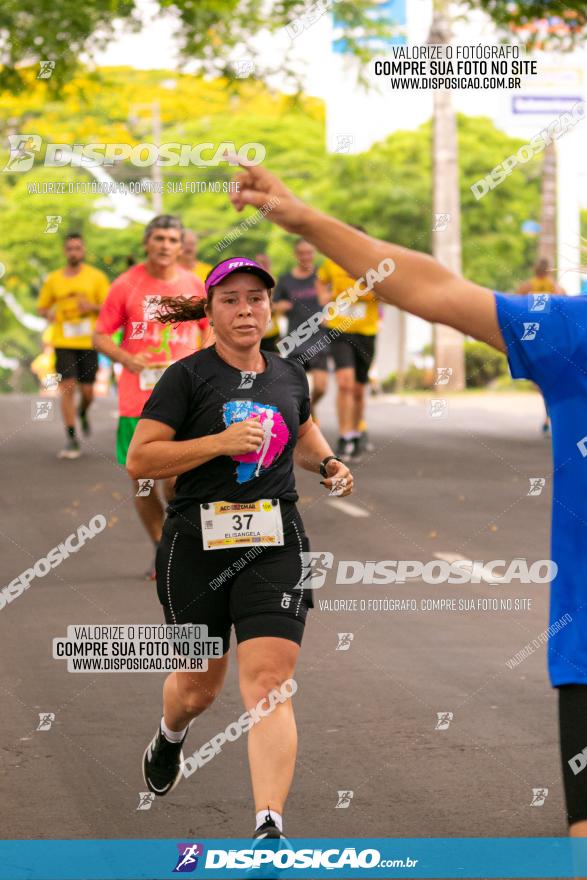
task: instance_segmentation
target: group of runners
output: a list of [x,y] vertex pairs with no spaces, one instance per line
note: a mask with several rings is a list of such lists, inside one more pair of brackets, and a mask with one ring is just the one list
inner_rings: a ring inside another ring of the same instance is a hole
[[[338,403],[346,455],[352,462],[363,401],[355,386],[363,384],[376,327],[377,301],[389,303],[429,321],[446,324],[506,352],[513,376],[533,379],[544,393],[552,419],[555,465],[552,554],[559,571],[551,602],[551,623],[570,613],[572,620],[548,645],[551,683],[559,689],[561,746],[570,833],[587,836],[587,775],[572,775],[568,761],[585,747],[582,721],[587,717],[587,656],[585,587],[587,463],[577,454],[577,426],[583,420],[587,393],[585,304],[582,298],[553,297],[531,342],[527,342],[528,296],[498,294],[459,277],[428,256],[374,238],[304,204],[276,177],[258,165],[239,174],[240,190],[230,197],[236,209],[274,204],[268,218],[297,236],[295,268],[276,282],[264,261],[235,255],[206,270],[204,283],[197,275],[194,241],[182,268],[178,266],[186,236],[177,217],[156,217],[145,230],[146,262],[127,270],[104,297],[103,281],[95,278],[77,314],[68,315],[68,323],[94,322],[94,346],[124,367],[119,386],[120,414],[117,455],[133,480],[147,478],[163,482],[169,503],[167,517],[154,493],[136,503],[156,549],[157,591],[166,622],[206,626],[208,636],[223,639],[223,657],[209,660],[207,672],[173,672],[163,686],[163,715],[142,759],[146,786],[159,797],[168,794],[181,779],[182,748],[193,720],[210,706],[222,688],[228,664],[230,633],[235,629],[240,688],[245,710],[265,705],[262,719],[249,730],[248,745],[257,838],[282,838],[284,808],[294,772],[297,734],[291,699],[268,704],[268,696],[293,677],[312,598],[303,561],[310,544],[297,506],[294,464],[316,474],[327,492],[350,495],[354,479],[345,461],[331,449],[311,413],[324,389],[326,371],[319,344],[321,337],[337,365]],[[273,321],[288,312],[315,310],[326,297],[345,297],[345,311],[352,305],[365,306],[347,317],[358,323],[316,328],[311,349],[285,358],[270,350]],[[83,389],[91,374],[81,354],[70,357]],[[351,298],[347,290],[373,274],[378,279]],[[51,309],[56,279],[42,295],[42,308]],[[328,257],[314,278],[316,249]],[[70,409],[63,408],[69,437],[74,436]],[[119,346],[110,336],[121,327],[125,333]],[[68,255],[68,279],[76,275]],[[88,394],[81,405],[87,416]]]
[[[49,274],[38,298],[38,312],[51,323],[51,338],[55,351],[55,369],[60,376],[61,405],[67,443],[58,456],[65,459],[78,458],[82,453],[75,420],[79,418],[82,434],[89,435],[88,408],[93,398],[92,389],[98,367],[98,351],[122,366],[121,418],[138,418],[146,397],[133,401],[127,371],[136,373],[140,363],[131,364],[126,354],[145,355],[151,364],[164,365],[206,344],[206,318],[199,324],[199,334],[192,328],[192,339],[183,331],[184,344],[167,347],[167,341],[177,343],[172,328],[162,331],[150,312],[144,330],[137,309],[124,313],[125,320],[117,325],[120,332],[126,321],[134,325],[132,334],[123,333],[122,345],[110,344],[105,336],[113,336],[112,325],[120,315],[120,305],[130,299],[129,285],[136,290],[135,300],[140,301],[144,288],[162,282],[160,296],[166,298],[184,288],[186,295],[204,295],[203,284],[213,265],[198,259],[198,238],[194,231],[183,228],[179,219],[161,215],[148,224],[144,239],[146,260],[137,266],[132,260],[128,270],[114,282],[106,303],[109,286],[105,274],[85,263],[85,248],[82,236],[71,232],[64,243],[66,266]],[[359,462],[362,452],[370,450],[365,421],[366,393],[381,312],[371,292],[341,316],[323,321],[320,332],[305,342],[283,343],[282,335],[294,340],[297,328],[355,282],[342,269],[327,258],[318,269],[316,248],[300,238],[293,247],[294,266],[279,277],[272,298],[271,316],[262,338],[261,349],[297,358],[311,378],[311,413],[316,420],[316,405],[326,392],[330,367],[334,373],[337,389],[336,404],[339,426],[337,453],[342,460]],[[182,269],[203,283],[196,290],[192,282],[182,289]],[[256,254],[255,261],[269,273],[272,268],[267,254]],[[120,434],[129,436],[131,426],[126,421],[119,432],[119,446],[124,447]],[[168,220],[179,233],[167,234],[160,231]],[[141,378],[141,391],[152,390],[144,386],[156,375]],[[81,388],[80,403],[76,406],[76,385]],[[151,294],[151,301],[157,303],[157,294]],[[172,287],[164,286],[173,279]]]

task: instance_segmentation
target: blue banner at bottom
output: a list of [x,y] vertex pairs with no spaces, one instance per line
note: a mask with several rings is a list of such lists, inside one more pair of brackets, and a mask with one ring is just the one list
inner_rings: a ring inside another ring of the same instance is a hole
[[158,880],[184,874],[197,878],[282,878],[372,878],[552,878],[587,877],[587,839],[549,838],[365,838],[347,839],[295,838],[287,842],[257,841],[221,838],[192,840],[22,840],[0,841],[0,880]]

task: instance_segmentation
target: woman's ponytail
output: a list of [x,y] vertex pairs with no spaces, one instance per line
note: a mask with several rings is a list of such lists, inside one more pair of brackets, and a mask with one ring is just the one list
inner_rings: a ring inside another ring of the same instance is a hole
[[205,298],[170,297],[165,299],[162,303],[156,314],[156,319],[161,323],[177,323],[187,321],[200,320],[206,317],[205,307],[208,301]]

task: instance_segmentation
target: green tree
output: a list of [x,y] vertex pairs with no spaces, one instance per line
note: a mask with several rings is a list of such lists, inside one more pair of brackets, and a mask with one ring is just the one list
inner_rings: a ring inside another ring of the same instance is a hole
[[[4,0],[0,12],[0,86],[14,90],[24,88],[28,81],[19,66],[47,61],[56,63],[48,86],[55,92],[70,78],[82,53],[90,57],[111,39],[116,24],[134,32],[140,29],[140,0],[86,0],[82,3],[72,0],[36,0],[33,13],[18,0]],[[161,11],[171,13],[177,21],[176,34],[183,58],[187,61],[199,60],[206,72],[233,78],[236,72],[230,61],[237,47],[241,56],[255,61],[257,75],[263,77],[270,73],[259,54],[254,40],[260,31],[276,32],[283,31],[288,40],[320,18],[330,4],[306,0],[282,0],[269,4],[262,0],[157,0]],[[336,0],[336,14],[351,52],[365,62],[371,54],[357,36],[379,36],[388,33],[388,27],[378,17],[378,0]],[[296,80],[298,75],[286,51],[280,70]]]
[[[535,255],[536,242],[529,242],[520,232],[522,222],[530,217],[537,217],[540,209],[540,161],[538,157],[521,166],[492,193],[492,197],[476,201],[469,187],[479,178],[479,169],[493,167],[495,155],[511,155],[523,144],[522,140],[509,137],[495,128],[488,118],[458,115],[458,137],[460,161],[459,185],[462,209],[463,255],[463,274],[482,285],[506,291],[514,289],[525,274]],[[322,207],[349,222],[364,225],[372,235],[423,251],[431,252],[432,209],[431,186],[431,123],[426,123],[415,132],[400,131],[375,144],[363,155],[329,157],[328,174],[314,186],[316,199]]]
[[[465,0],[472,9],[483,9],[498,27],[507,32],[510,39],[513,35],[529,50],[536,48],[548,48],[563,51],[571,49],[584,40],[587,33],[587,11],[582,0],[574,3],[572,7],[563,0],[516,0],[512,2],[501,0]],[[557,19],[559,26],[549,30],[547,41],[539,27],[532,27],[533,23],[549,18]]]

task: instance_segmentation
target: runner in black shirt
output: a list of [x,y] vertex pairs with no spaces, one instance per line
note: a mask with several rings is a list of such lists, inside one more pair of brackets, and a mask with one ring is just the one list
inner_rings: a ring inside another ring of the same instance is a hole
[[[309,387],[302,367],[296,362],[259,349],[270,314],[273,279],[260,265],[242,257],[220,262],[207,277],[205,313],[214,329],[217,344],[172,364],[158,382],[142,414],[128,454],[127,469],[136,479],[178,476],[175,497],[170,505],[157,560],[157,590],[168,623],[192,623],[208,627],[208,637],[223,638],[223,658],[208,660],[208,672],[173,672],[166,680],[163,693],[164,713],[159,729],[144,754],[143,769],[146,784],[157,796],[167,794],[179,780],[183,761],[182,746],[190,721],[206,709],[221,690],[227,667],[231,626],[236,631],[241,692],[247,711],[263,706],[266,715],[250,729],[248,750],[255,802],[257,837],[282,837],[282,812],[293,775],[296,751],[296,727],[289,697],[275,705],[272,696],[292,679],[312,594],[303,585],[307,572],[302,555],[310,549],[295,502],[294,458],[301,467],[321,474],[326,488],[344,496],[352,491],[352,474],[335,456],[310,415]],[[202,317],[203,302],[183,299],[166,302],[162,320],[175,322]]]
[[309,337],[300,342],[296,340],[296,330],[313,315],[321,313],[322,309],[318,298],[315,262],[316,249],[308,242],[302,239],[296,242],[294,249],[296,264],[292,270],[280,276],[273,299],[276,313],[286,315],[288,319],[288,335],[280,344],[280,349],[286,347],[286,356],[296,359],[310,375],[312,380],[311,409],[314,418],[316,405],[326,391],[328,378],[327,348],[329,341],[325,329],[320,326],[316,327]]

